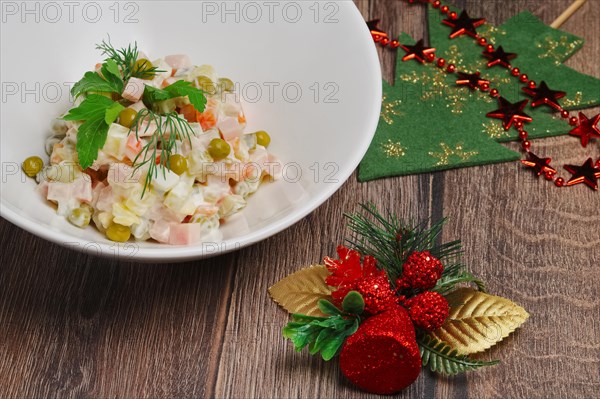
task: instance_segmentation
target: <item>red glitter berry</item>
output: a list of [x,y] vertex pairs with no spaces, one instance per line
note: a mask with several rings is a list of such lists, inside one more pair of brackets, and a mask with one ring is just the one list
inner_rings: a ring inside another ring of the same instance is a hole
[[403,267],[403,274],[397,281],[397,287],[402,288],[430,289],[434,287],[441,276],[444,269],[443,265],[438,259],[431,255],[429,251],[425,251],[421,252],[413,252],[408,258]]
[[449,314],[449,305],[447,300],[443,296],[436,292],[426,291],[406,301],[405,304],[408,308],[410,317],[415,325],[416,326],[426,331],[433,331],[442,326]]
[[397,298],[392,288],[386,275],[381,276],[364,278],[358,281],[354,288],[358,292],[362,295],[365,303],[365,312],[372,315],[376,315],[385,311],[396,305]]
[[362,260],[361,265],[361,255],[356,251],[352,250],[340,245],[337,249],[339,260],[328,257],[324,258],[324,263],[331,274],[326,279],[326,283],[335,289],[332,293],[333,302],[339,306],[347,294],[353,290],[357,291],[362,295],[365,302],[365,311],[372,315],[380,313],[396,303],[397,299],[392,289],[386,273],[382,270],[378,269],[376,260],[370,256],[365,256]]

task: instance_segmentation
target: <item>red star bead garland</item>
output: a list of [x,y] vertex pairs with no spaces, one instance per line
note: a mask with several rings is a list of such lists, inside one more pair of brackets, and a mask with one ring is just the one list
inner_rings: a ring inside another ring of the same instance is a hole
[[[533,98],[532,107],[546,105],[560,112],[560,116],[573,126],[577,126],[569,134],[581,137],[584,148],[591,138],[600,137],[600,131],[597,126],[600,121],[600,113],[590,120],[583,113],[579,112],[579,118],[572,116],[557,101],[567,94],[561,91],[551,90],[543,80],[539,86],[517,67],[513,67],[509,62],[518,56],[513,53],[506,53],[501,45],[496,49],[492,44],[488,44],[487,39],[477,33],[475,28],[485,23],[485,19],[478,19],[470,18],[464,10],[459,16],[438,0],[422,0],[423,3],[430,3],[433,8],[448,16],[442,23],[452,28],[451,38],[466,34],[474,38],[479,45],[486,48],[482,55],[489,59],[488,66],[500,65],[506,68],[510,74],[526,86],[523,90]],[[522,147],[528,156],[526,160],[521,161],[525,166],[532,167],[539,177],[543,173],[546,179],[554,182],[557,187],[569,186],[584,183],[594,190],[598,190],[597,180],[600,176],[600,159],[593,166],[593,160],[589,159],[581,166],[565,165],[565,169],[574,176],[566,184],[564,178],[558,177],[555,169],[550,166],[551,158],[540,158],[531,152],[531,143],[528,139],[528,133],[524,128],[524,122],[533,122],[533,119],[523,112],[528,100],[513,104],[502,98],[497,88],[491,88],[488,82],[475,86],[470,78],[466,83],[465,76],[460,74],[456,84],[467,84],[474,90],[478,89],[488,92],[492,98],[498,98],[500,106],[498,110],[488,113],[488,117],[503,119],[505,131],[513,126],[517,129]],[[455,64],[446,65],[445,58],[436,58],[432,51],[426,61],[433,62],[440,68],[444,68],[447,73],[457,73]],[[479,77],[481,73],[477,70],[474,75]],[[408,0],[410,4],[414,0]]]

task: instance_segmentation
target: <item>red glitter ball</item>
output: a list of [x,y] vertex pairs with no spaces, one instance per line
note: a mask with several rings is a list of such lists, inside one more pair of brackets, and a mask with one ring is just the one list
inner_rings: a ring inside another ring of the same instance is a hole
[[455,72],[456,68],[457,67],[453,64],[449,64],[451,65],[448,65],[447,70],[450,74],[451,73]]
[[397,297],[392,289],[387,276],[383,275],[381,276],[364,278],[358,281],[354,288],[358,292],[362,295],[365,303],[365,312],[372,315],[376,315],[396,305]]
[[555,181],[555,185],[558,187],[563,187],[564,183],[565,185],[565,180],[562,178],[557,178]]
[[328,257],[324,258],[324,263],[328,269],[332,274],[326,278],[326,283],[330,286],[336,288],[331,294],[335,304],[340,305],[345,297],[350,291],[355,290],[361,294],[365,302],[365,311],[372,315],[380,313],[396,303],[397,299],[394,292],[391,287],[385,271],[378,269],[376,265],[376,260],[370,256],[364,256],[361,266],[361,255],[356,251],[352,250],[340,245],[337,249],[339,261]]
[[431,255],[429,251],[424,251],[422,252],[413,252],[408,258],[403,267],[403,274],[397,281],[397,286],[400,288],[405,288],[428,289],[434,287],[441,276],[444,269],[443,265],[438,259]]
[[449,7],[447,6],[442,6],[440,10],[441,10],[441,12],[445,14],[449,11]]
[[399,391],[411,385],[418,377],[422,368],[420,352],[416,341],[414,328],[406,310],[397,304],[394,308],[364,321],[355,334],[351,335],[346,341],[340,355],[340,367],[344,375],[359,388],[368,392],[379,394],[391,394]]
[[437,62],[437,66],[441,68],[443,68],[445,66],[446,60],[443,58],[439,58]]
[[524,142],[523,140],[522,146],[524,150],[528,151],[531,147],[531,142],[526,140]]
[[447,300],[440,293],[428,291],[417,295],[405,302],[406,305],[409,309],[409,314],[415,325],[420,328],[427,331],[433,331],[442,326],[449,314],[449,305]]
[[432,4],[433,8],[439,8],[441,4],[441,1],[437,0],[435,0]]
[[497,88],[496,90],[495,88],[490,91],[490,95],[491,97],[495,97],[499,96],[499,92]]

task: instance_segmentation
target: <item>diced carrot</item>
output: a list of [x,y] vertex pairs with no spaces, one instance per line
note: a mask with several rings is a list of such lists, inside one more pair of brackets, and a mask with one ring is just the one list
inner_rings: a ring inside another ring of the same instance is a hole
[[240,112],[238,116],[238,121],[241,125],[242,124],[246,123],[246,119],[244,114],[242,113],[244,112]]
[[200,113],[196,110],[192,104],[187,104],[181,108],[181,112],[184,117],[187,121],[191,123],[196,122],[200,121],[199,120]]
[[177,69],[173,68],[172,70],[171,77],[174,77],[177,71]]
[[199,113],[198,121],[201,125],[204,131],[208,130],[212,128],[216,125],[217,121],[217,119],[213,110],[211,109],[207,109],[206,111],[200,114]]

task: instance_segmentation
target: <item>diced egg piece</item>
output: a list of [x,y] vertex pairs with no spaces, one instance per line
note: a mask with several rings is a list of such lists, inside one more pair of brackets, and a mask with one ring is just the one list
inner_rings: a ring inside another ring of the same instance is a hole
[[113,222],[120,224],[124,226],[130,226],[137,223],[140,223],[140,218],[133,212],[121,203],[114,203],[112,207],[113,218]]
[[152,187],[158,192],[163,193],[167,192],[175,187],[181,178],[175,173],[168,169],[160,165],[157,168],[156,174],[152,180]]
[[102,149],[105,153],[115,158],[120,161],[124,160],[125,155],[129,129],[119,124],[112,123],[109,128],[107,135],[106,141]]

